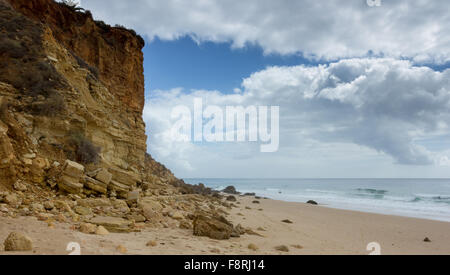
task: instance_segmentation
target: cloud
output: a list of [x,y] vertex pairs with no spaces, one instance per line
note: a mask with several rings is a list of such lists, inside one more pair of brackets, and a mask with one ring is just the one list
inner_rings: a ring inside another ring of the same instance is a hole
[[[218,91],[184,91],[180,88],[169,91],[154,91],[151,99],[147,103],[144,118],[149,126],[150,135],[153,139],[150,143],[151,151],[166,163],[181,162],[190,164],[193,170],[198,169],[195,158],[205,158],[212,162],[219,160],[224,163],[228,161],[264,159],[273,164],[273,159],[294,160],[309,155],[308,160],[315,159],[330,159],[339,152],[341,158],[357,158],[362,151],[367,159],[378,158],[380,154],[390,157],[395,163],[405,165],[431,165],[443,161],[437,161],[437,152],[426,147],[422,141],[449,134],[450,110],[450,69],[441,72],[425,67],[414,66],[410,61],[401,61],[387,58],[377,59],[348,59],[325,65],[313,66],[271,67],[255,73],[243,80],[240,94],[223,94]],[[251,144],[203,144],[185,143],[182,148],[174,145],[167,136],[173,122],[170,118],[170,110],[177,105],[192,106],[195,97],[201,97],[206,105],[228,106],[241,105],[280,106],[280,153],[266,157],[257,152],[258,147]],[[346,156],[346,152],[354,152],[352,156]],[[173,165],[182,169],[179,163]]]
[[132,1],[110,0],[106,6],[103,0],[83,1],[83,7],[92,10],[96,17],[113,24],[122,24],[132,28],[152,39],[157,36],[163,39],[175,39],[188,34],[198,41],[231,41],[234,47],[243,47],[250,43],[260,45],[266,53],[292,54],[301,53],[308,57],[335,60],[346,58],[367,56],[369,52],[374,55],[388,57],[407,57],[419,63],[426,62],[442,63],[450,61],[450,16],[448,12],[450,5],[450,1],[437,1],[381,0],[381,7],[370,7],[365,0],[340,1],[336,0],[323,1],[309,0],[296,1],[288,0],[275,1],[271,0],[192,0],[188,1],[168,0],[136,0]]

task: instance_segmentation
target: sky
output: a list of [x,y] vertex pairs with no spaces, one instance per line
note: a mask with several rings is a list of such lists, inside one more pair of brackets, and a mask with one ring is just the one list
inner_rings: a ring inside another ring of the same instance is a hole
[[[138,0],[132,1],[110,0],[106,6],[102,0],[84,0],[81,4],[83,8],[91,10],[95,17],[113,25],[120,24],[134,29],[143,36],[147,43],[144,49],[144,66],[146,82],[146,103],[144,114],[149,139],[148,148],[153,157],[167,166],[179,177],[192,178],[431,178],[450,177],[450,2],[428,0],[381,0],[379,6],[370,5],[364,0],[337,1],[243,0]],[[201,98],[205,106],[217,106],[225,110],[225,106],[279,106],[279,151],[262,154],[259,142],[181,142],[173,140],[172,129],[177,120],[172,115],[176,106],[193,107],[194,98]]]

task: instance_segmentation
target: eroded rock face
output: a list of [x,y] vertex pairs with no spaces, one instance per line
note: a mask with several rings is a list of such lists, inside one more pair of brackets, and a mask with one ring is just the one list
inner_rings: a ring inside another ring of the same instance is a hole
[[[11,53],[0,56],[0,63],[8,64],[0,69],[0,83],[12,84],[13,90],[3,90],[0,84],[0,96],[9,100],[13,109],[17,110],[22,109],[26,114],[18,121],[31,139],[31,143],[45,143],[69,151],[70,136],[75,133],[84,137],[101,150],[99,161],[107,166],[113,166],[126,170],[132,168],[141,171],[145,160],[146,144],[145,125],[142,118],[142,112],[144,104],[143,40],[131,31],[121,28],[110,27],[99,22],[94,21],[90,13],[77,12],[52,0],[2,0],[0,4],[2,8],[0,32],[6,33],[0,39],[12,45]],[[34,82],[27,86],[21,85],[25,74],[30,74]],[[67,155],[67,158],[80,162],[75,156]],[[18,21],[22,22],[20,28],[13,25]],[[25,47],[19,46],[27,41],[32,41]],[[17,37],[19,41],[13,40],[7,37]],[[29,88],[40,87],[33,91]],[[47,77],[55,81],[46,81]],[[20,100],[15,97],[22,96]]]

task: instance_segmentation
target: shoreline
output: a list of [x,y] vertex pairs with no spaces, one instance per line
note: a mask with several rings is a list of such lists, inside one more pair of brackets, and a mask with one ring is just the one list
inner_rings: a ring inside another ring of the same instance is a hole
[[[239,224],[252,230],[254,234],[246,234],[240,237],[222,241],[193,236],[192,230],[176,228],[159,229],[145,228],[140,233],[118,234],[110,234],[106,236],[88,235],[76,231],[68,224],[55,223],[54,228],[49,228],[47,224],[30,217],[24,217],[16,219],[0,218],[0,254],[48,254],[67,255],[66,247],[69,242],[80,242],[81,254],[98,255],[102,254],[163,255],[327,255],[370,255],[366,245],[373,242],[380,243],[382,255],[401,254],[421,255],[450,254],[450,223],[420,219],[335,209],[319,206],[266,199],[257,200],[253,197],[244,197],[236,196],[235,208],[230,209],[228,218],[235,225]],[[3,241],[11,231],[21,231],[30,236],[34,244],[34,253],[6,253],[3,249]],[[288,248],[288,252],[276,250],[280,245]],[[149,241],[154,241],[156,246],[147,246]],[[424,238],[429,238],[432,242],[424,242]],[[293,223],[281,222],[287,219]],[[254,201],[260,201],[257,205]]]

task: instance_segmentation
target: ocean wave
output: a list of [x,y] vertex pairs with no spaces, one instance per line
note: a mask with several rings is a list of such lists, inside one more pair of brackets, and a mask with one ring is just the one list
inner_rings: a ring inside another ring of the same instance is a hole
[[411,202],[428,202],[441,203],[450,204],[450,196],[446,195],[442,195],[424,194],[417,194],[414,199],[411,200]]
[[355,190],[362,193],[365,193],[379,195],[384,195],[388,193],[388,191],[386,190],[371,189],[367,188],[363,189],[364,188],[359,188]]

